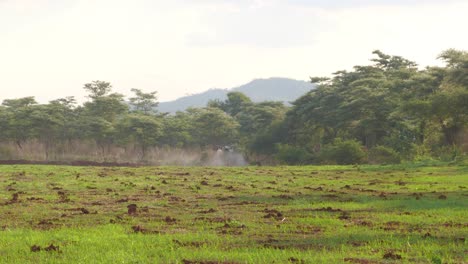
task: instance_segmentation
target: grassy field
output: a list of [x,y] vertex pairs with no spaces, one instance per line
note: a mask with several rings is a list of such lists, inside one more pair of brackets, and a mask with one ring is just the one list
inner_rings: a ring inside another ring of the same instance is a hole
[[419,167],[415,166],[359,166],[255,167],[232,168],[176,167],[86,167],[10,165],[0,167],[0,263],[402,263],[468,263],[468,166]]

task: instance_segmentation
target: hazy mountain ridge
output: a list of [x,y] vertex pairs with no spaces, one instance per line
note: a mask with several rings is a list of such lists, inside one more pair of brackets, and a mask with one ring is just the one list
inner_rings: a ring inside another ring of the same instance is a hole
[[295,100],[309,91],[314,88],[314,85],[308,82],[285,78],[270,78],[266,79],[256,79],[244,85],[230,89],[213,89],[197,94],[182,97],[173,101],[165,102],[161,102],[158,107],[159,112],[170,112],[183,111],[190,107],[205,107],[209,101],[217,99],[221,100],[225,100],[229,92],[237,91],[245,94],[255,102],[268,101],[281,101],[287,103]]

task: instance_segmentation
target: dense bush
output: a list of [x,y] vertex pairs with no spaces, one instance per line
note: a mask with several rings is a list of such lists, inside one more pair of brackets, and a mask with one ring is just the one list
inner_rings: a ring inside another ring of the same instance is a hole
[[276,145],[277,149],[277,153],[276,156],[277,160],[281,163],[292,165],[297,165],[304,164],[308,163],[311,158],[311,155],[303,148],[286,144],[278,144]]
[[459,146],[444,146],[439,148],[435,151],[436,157],[436,158],[442,161],[450,162],[451,161],[456,161],[462,158],[463,156],[463,152]]
[[382,146],[378,146],[373,148],[369,151],[368,157],[369,163],[378,164],[397,164],[401,162],[401,158],[399,154],[394,150],[388,147]]
[[336,139],[333,143],[324,147],[321,151],[319,155],[320,160],[324,163],[343,164],[356,164],[365,162],[366,153],[363,149],[363,147],[358,141],[352,140],[346,140]]

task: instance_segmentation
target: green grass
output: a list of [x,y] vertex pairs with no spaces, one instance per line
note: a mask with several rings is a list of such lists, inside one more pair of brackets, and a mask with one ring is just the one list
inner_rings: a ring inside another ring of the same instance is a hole
[[[430,167],[417,165],[371,166],[248,167],[242,168],[168,167],[113,168],[17,165],[0,167],[0,263],[395,263],[468,263],[467,237],[468,233],[468,171],[466,166],[436,166]],[[131,204],[137,204],[136,214],[129,214],[127,207]]]

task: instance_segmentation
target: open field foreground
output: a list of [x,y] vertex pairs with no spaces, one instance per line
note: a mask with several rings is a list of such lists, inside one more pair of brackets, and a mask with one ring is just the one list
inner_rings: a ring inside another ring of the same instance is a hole
[[6,165],[0,167],[0,263],[431,263],[468,263],[468,170],[467,166],[435,167],[372,166],[245,167],[241,168],[167,167],[93,167]]

